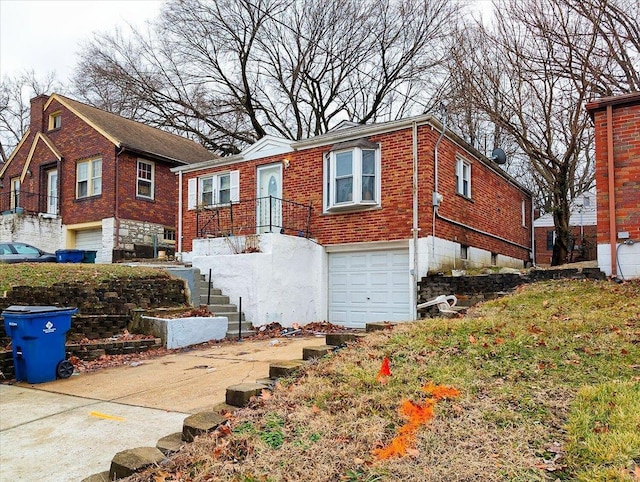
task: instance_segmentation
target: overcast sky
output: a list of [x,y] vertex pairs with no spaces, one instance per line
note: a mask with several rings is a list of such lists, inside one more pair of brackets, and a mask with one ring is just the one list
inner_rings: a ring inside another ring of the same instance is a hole
[[[125,33],[128,29],[127,22],[141,29],[147,20],[158,17],[163,0],[0,0],[0,79],[6,76],[16,76],[24,71],[33,69],[39,78],[45,78],[49,72],[55,71],[57,80],[64,85],[68,84],[77,61],[77,54],[83,41],[91,38],[92,31],[110,31],[120,26]],[[476,7],[482,11],[490,10],[491,0],[475,0]]]
[[120,26],[126,31],[128,22],[138,27],[143,27],[146,20],[154,18],[158,15],[163,2],[159,0],[0,0],[0,78],[17,75],[24,71],[33,69],[39,77],[44,78],[48,72],[55,71],[57,79],[62,83],[66,84],[74,69],[80,44],[84,39],[89,39],[93,31],[108,31]]

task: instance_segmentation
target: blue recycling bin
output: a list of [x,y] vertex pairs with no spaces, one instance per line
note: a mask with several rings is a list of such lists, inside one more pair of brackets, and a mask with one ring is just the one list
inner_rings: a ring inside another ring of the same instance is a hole
[[58,378],[68,378],[73,372],[73,366],[66,358],[65,346],[67,333],[71,326],[71,316],[77,312],[77,308],[46,306],[20,306],[12,305],[2,312],[6,333],[12,340],[12,346],[15,377],[17,381],[25,381],[29,383],[41,383],[54,380]]

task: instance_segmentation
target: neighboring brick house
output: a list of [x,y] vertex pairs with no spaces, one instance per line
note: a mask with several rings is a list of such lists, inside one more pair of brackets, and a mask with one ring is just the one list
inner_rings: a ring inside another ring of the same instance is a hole
[[170,168],[217,157],[195,142],[101,110],[57,94],[37,96],[31,100],[31,116],[29,129],[0,171],[0,239],[7,241],[25,241],[50,251],[60,248],[74,248],[97,251],[97,262],[105,262],[132,257],[150,257],[159,250],[173,251],[175,246],[177,182]]
[[[266,137],[236,156],[174,168],[181,187],[178,227],[178,250],[204,272],[211,268],[213,284],[235,300],[243,296],[243,305],[254,323],[277,321],[285,324],[323,319],[348,326],[362,326],[365,321],[414,319],[417,282],[430,271],[471,268],[491,265],[523,267],[532,256],[532,193],[518,185],[504,171],[448,129],[438,145],[442,124],[431,116],[424,116],[372,125],[344,123],[323,135],[295,142]],[[259,251],[256,255],[230,253]]]
[[594,122],[595,134],[595,167],[598,217],[597,224],[598,265],[606,273],[627,279],[640,277],[640,91],[627,94],[599,99],[586,106]]
[[[596,195],[594,191],[578,195],[572,204],[569,223],[571,238],[569,253],[569,262],[589,261],[597,260],[596,225],[597,218],[596,207]],[[555,227],[552,213],[547,213],[533,220],[535,236],[534,242],[535,250],[535,262],[539,265],[550,265],[555,239]]]

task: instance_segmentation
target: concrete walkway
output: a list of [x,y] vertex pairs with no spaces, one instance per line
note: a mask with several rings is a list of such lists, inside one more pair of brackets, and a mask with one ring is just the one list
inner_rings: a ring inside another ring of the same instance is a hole
[[135,366],[124,366],[75,375],[67,379],[35,385],[26,384],[0,385],[0,481],[78,481],[94,473],[108,470],[113,457],[118,451],[143,446],[154,446],[159,438],[182,430],[182,421],[190,414],[209,409],[225,400],[226,388],[231,385],[268,377],[270,363],[281,360],[301,359],[303,347],[324,344],[323,338],[283,339],[232,343],[146,360]]

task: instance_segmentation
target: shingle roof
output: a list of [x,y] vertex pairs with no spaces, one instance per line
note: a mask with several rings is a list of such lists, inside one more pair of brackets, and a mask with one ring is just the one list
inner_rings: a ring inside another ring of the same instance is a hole
[[119,147],[123,147],[141,153],[145,153],[180,164],[189,164],[213,159],[218,157],[215,153],[209,152],[199,144],[183,137],[93,107],[54,93],[52,97],[56,99],[107,137]]

